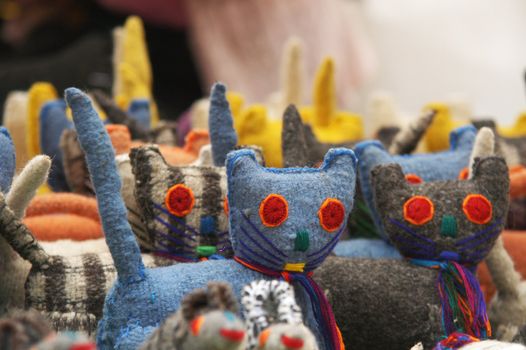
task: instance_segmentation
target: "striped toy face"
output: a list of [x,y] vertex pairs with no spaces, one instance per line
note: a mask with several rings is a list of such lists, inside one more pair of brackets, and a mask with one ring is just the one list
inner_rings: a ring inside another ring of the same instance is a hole
[[142,217],[147,229],[147,234],[145,238],[156,253],[183,262],[196,261],[202,258],[216,257],[221,256],[230,257],[232,253],[228,231],[228,221],[225,209],[226,187],[226,176],[224,167],[200,166],[168,166],[156,147],[145,146],[133,150],[130,154],[133,172],[135,176],[135,196],[142,213]]

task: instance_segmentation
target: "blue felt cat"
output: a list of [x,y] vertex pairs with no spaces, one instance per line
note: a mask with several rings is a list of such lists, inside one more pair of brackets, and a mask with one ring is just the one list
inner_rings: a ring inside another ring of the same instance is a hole
[[358,175],[363,197],[374,221],[377,229],[384,240],[367,240],[369,239],[341,241],[335,249],[336,255],[349,257],[392,258],[401,258],[398,252],[387,240],[387,236],[374,205],[371,181],[371,170],[378,165],[393,163],[400,164],[405,175],[410,176],[410,180],[421,181],[454,180],[458,178],[462,170],[468,167],[471,152],[474,144],[476,133],[476,127],[469,125],[453,130],[450,135],[450,150],[437,153],[402,155],[390,155],[379,141],[364,141],[357,144],[354,150],[360,160]]
[[300,305],[304,311],[307,326],[315,333],[322,349],[342,349],[333,317],[323,292],[310,278],[310,272],[322,263],[331,252],[345,227],[348,214],[352,208],[356,177],[355,173],[356,161],[353,151],[345,149],[333,149],[328,152],[321,167],[317,169],[306,168],[268,169],[257,164],[254,151],[242,150],[230,153],[227,159],[228,195],[230,218],[230,233],[237,260],[222,260],[183,264],[146,270],[141,260],[139,248],[127,219],[127,212],[120,195],[120,181],[114,162],[114,155],[109,138],[88,97],[77,89],[71,88],[66,91],[66,100],[71,108],[80,143],[84,149],[96,194],[106,239],[118,272],[118,278],[106,298],[103,317],[98,326],[97,343],[99,349],[135,349],[169,315],[177,310],[184,295],[194,289],[204,287],[208,281],[219,280],[229,282],[239,297],[243,286],[256,279],[282,277],[294,284]]
[[15,173],[16,167],[16,162],[14,146],[12,139],[8,131],[5,127],[0,127],[0,148],[2,151],[0,154],[0,161],[2,165],[0,168],[0,191],[7,193],[11,187],[11,183]]

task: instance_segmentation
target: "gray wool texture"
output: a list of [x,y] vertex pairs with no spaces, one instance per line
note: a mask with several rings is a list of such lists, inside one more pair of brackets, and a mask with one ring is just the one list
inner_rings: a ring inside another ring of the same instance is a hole
[[433,121],[437,111],[431,111],[421,116],[402,129],[394,137],[389,147],[389,152],[392,154],[407,154],[412,153]]
[[64,171],[67,183],[72,192],[75,193],[87,196],[94,196],[94,193],[88,171],[84,153],[82,150],[78,141],[76,129],[67,129],[61,134],[60,146],[62,154]]
[[362,259],[352,259],[337,257],[330,257],[314,272],[314,279],[325,292],[332,307],[346,347],[355,350],[385,349],[396,350],[407,350],[421,340],[426,349],[431,349],[441,334],[440,303],[436,289],[437,271],[415,266],[404,260]]
[[[442,251],[451,251],[460,254],[460,263],[476,264],[482,260],[489,252],[504,226],[509,202],[509,184],[508,169],[504,159],[497,157],[486,157],[475,163],[471,180],[440,181],[418,184],[408,184],[399,164],[381,165],[373,168],[372,175],[375,203],[381,218],[391,241],[400,251],[406,257],[437,260]],[[434,203],[434,214],[432,220],[419,227],[404,221],[403,204],[415,195],[426,196]],[[482,194],[492,203],[492,218],[488,223],[483,225],[471,222],[466,217],[462,208],[463,202],[468,194]],[[457,229],[457,234],[456,238],[444,237],[440,234],[441,222],[446,215],[455,217]],[[415,240],[408,231],[414,231],[418,235],[431,240],[435,244],[425,243],[428,253],[418,253],[414,248]],[[469,243],[468,238],[477,235],[481,237]],[[402,228],[401,223],[407,228]]]

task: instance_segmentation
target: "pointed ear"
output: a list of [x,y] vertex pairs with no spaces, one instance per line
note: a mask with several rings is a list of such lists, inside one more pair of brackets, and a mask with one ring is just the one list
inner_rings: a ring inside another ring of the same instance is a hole
[[460,150],[462,149],[467,150],[471,150],[473,146],[475,140],[477,129],[472,125],[467,125],[458,128],[452,131],[449,136],[450,148],[452,150]]
[[260,167],[257,162],[256,155],[254,151],[250,149],[243,149],[231,152],[227,156],[226,165],[227,175],[229,183],[232,177],[240,173],[250,173],[255,174],[260,171]]
[[494,133],[496,129],[496,124],[494,120],[490,119],[480,119],[478,120],[473,120],[472,123],[477,129],[480,129],[484,127],[490,128]]
[[385,213],[392,204],[392,195],[400,190],[405,190],[409,188],[400,165],[395,163],[385,164],[374,167],[371,172],[371,182],[374,202],[379,213]]
[[469,171],[468,178],[472,178],[473,166],[476,159],[495,155],[495,139],[493,131],[489,128],[483,126],[477,133],[472,151],[468,168]]
[[161,153],[157,145],[146,145],[136,148],[132,148],[129,154],[130,160],[132,167],[132,171],[136,178],[140,180],[145,177],[149,177],[152,172],[163,170],[168,168],[169,166],[164,158]]
[[509,177],[507,164],[503,158],[492,156],[474,160],[476,161],[473,167],[473,175],[472,180],[478,184],[493,196],[493,200],[501,198],[508,198],[509,188]]
[[192,164],[194,166],[213,166],[213,162],[211,150],[211,146],[212,145],[209,144],[205,145],[199,150],[199,154],[197,158]]
[[181,302],[180,309],[184,319],[188,322],[192,321],[196,317],[202,313],[202,311],[208,307],[208,298],[206,289],[199,288],[185,295]]
[[316,74],[313,97],[314,113],[313,125],[319,125],[324,126],[329,125],[330,117],[335,114],[336,108],[336,99],[334,75],[334,62],[332,58],[327,57],[322,62]]
[[0,127],[0,160],[1,164],[0,169],[0,191],[6,193],[9,191],[15,173],[16,167],[16,159],[14,145],[11,137],[8,131],[5,127]]
[[226,98],[226,87],[220,83],[215,83],[212,88],[210,98],[209,121],[209,128],[213,159],[216,166],[224,166],[227,153],[235,149],[238,141],[236,132],[233,125],[233,120],[228,101]]
[[294,105],[289,105],[284,113],[282,131],[282,151],[284,163],[284,167],[310,166],[310,160],[308,154],[309,150],[305,136],[305,129],[298,111]]
[[425,113],[400,130],[400,132],[396,134],[389,148],[389,153],[397,155],[398,154],[409,154],[413,152],[433,121],[436,114],[435,110]]
[[328,151],[325,156],[322,164],[320,169],[325,169],[331,171],[342,171],[351,174],[356,174],[356,167],[358,159],[354,153],[351,149],[343,148],[333,148]]
[[391,157],[380,142],[376,140],[369,140],[360,142],[354,147],[354,150],[361,164],[365,165],[370,163],[381,164],[390,163]]

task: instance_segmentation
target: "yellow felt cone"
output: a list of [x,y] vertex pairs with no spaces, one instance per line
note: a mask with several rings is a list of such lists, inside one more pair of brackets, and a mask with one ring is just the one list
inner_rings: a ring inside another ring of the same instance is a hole
[[504,126],[499,126],[498,129],[499,134],[506,137],[519,137],[526,136],[526,111],[525,111],[518,116],[514,124],[514,125],[508,127]]
[[58,99],[58,95],[53,85],[47,82],[36,82],[31,87],[28,92],[26,128],[26,143],[28,156],[31,158],[41,153],[40,142],[40,127],[39,118],[41,109],[44,104],[51,100]]
[[448,149],[450,144],[449,139],[450,132],[456,128],[469,123],[468,120],[453,119],[449,106],[445,103],[438,102],[434,102],[426,105],[423,110],[425,111],[434,110],[436,113],[433,121],[426,132],[424,137],[426,148],[428,152],[436,152]]

